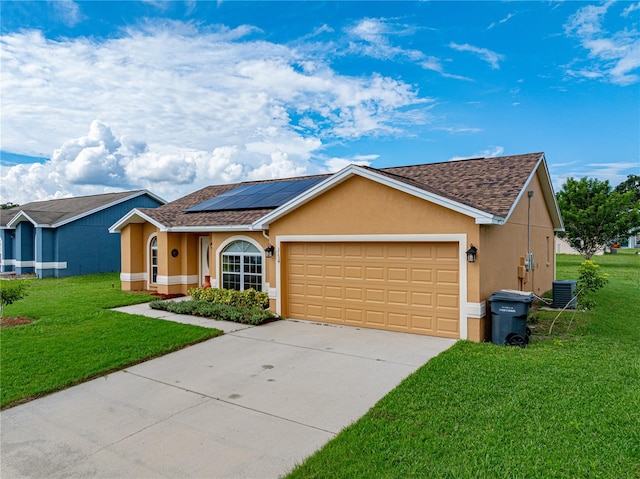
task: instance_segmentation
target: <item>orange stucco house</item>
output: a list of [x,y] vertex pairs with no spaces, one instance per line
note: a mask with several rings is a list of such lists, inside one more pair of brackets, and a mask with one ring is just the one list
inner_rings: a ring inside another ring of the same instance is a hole
[[[213,287],[244,289],[252,287],[269,293],[271,310],[283,317],[479,341],[488,339],[490,320],[488,297],[500,289],[531,291],[539,295],[552,288],[555,272],[554,232],[564,229],[543,152],[521,155],[475,159],[380,169],[351,165],[334,174],[211,186],[155,209],[135,208],[109,229],[121,235],[122,260],[121,279],[124,290],[156,290],[162,293],[187,293],[189,288],[210,282]],[[470,262],[467,253],[473,246],[477,251],[475,262]]]

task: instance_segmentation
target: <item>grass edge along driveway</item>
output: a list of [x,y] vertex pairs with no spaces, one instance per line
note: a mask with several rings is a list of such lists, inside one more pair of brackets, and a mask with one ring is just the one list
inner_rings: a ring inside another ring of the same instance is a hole
[[31,324],[2,329],[0,335],[1,405],[3,409],[176,350],[222,334],[219,330],[187,325],[108,310],[112,308],[149,301],[151,296],[121,291],[117,272],[57,279],[31,280],[27,297],[5,308],[4,316],[24,316],[37,320]]
[[[555,324],[552,338],[534,337],[527,350],[461,341],[429,362],[376,404],[363,418],[345,429],[322,449],[296,468],[286,479],[339,477],[343,479],[370,478],[636,478],[640,476],[640,302],[640,255],[608,255],[595,260],[610,277],[609,284],[597,294],[597,307],[588,313],[564,314]],[[558,279],[576,279],[581,257],[558,255]],[[544,333],[557,313],[539,313],[538,333]]]

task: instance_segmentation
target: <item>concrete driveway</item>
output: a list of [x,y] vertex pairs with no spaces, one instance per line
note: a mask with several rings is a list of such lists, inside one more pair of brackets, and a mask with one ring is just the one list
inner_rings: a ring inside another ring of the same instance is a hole
[[286,473],[337,434],[340,430],[360,417],[403,379],[431,358],[450,347],[454,340],[294,321],[280,321],[261,326],[240,330],[4,411],[1,415],[1,476],[6,479],[18,477],[183,478],[275,478]]

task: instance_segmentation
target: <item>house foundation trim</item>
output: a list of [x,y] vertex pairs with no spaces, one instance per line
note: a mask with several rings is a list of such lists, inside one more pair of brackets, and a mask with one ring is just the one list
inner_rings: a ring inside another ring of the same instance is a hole
[[180,275],[170,276],[158,275],[157,278],[156,284],[169,286],[172,285],[179,285],[198,284],[198,275]]
[[35,265],[36,269],[57,269],[55,270],[63,269],[67,269],[67,262],[36,262]]
[[467,317],[472,318],[484,318],[486,314],[486,303],[487,302],[483,301],[478,303],[468,302],[467,305]]
[[138,273],[121,273],[120,276],[120,280],[123,282],[147,281],[148,277],[147,273],[145,272],[140,272]]

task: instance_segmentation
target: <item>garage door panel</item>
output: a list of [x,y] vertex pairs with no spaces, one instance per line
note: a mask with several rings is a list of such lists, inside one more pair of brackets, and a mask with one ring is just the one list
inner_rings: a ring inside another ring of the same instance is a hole
[[360,301],[364,298],[363,288],[351,287],[345,287],[345,299],[348,300],[355,300]]
[[362,280],[363,278],[363,267],[361,266],[345,266],[344,273],[345,271],[345,279],[350,280]]
[[343,300],[343,295],[342,288],[337,286],[326,286],[325,289],[325,297],[330,301],[335,299],[339,300]]
[[459,298],[458,243],[295,243],[287,246],[286,265],[287,296],[284,312],[288,317],[449,337],[459,337]]
[[347,323],[361,325],[363,322],[363,312],[361,309],[357,309],[345,308],[345,319]]
[[376,325],[384,325],[385,315],[383,311],[369,310],[364,311],[365,319],[365,324]]
[[364,247],[364,257],[371,260],[376,259],[385,259],[384,246],[383,244],[365,244]]
[[411,281],[414,283],[427,283],[431,284],[433,275],[432,274],[432,270],[428,269],[418,268],[415,267],[411,269]]
[[323,266],[320,264],[307,264],[305,270],[304,268],[304,273],[307,278],[323,278]]
[[325,277],[335,279],[342,279],[343,276],[342,267],[341,265],[335,265],[327,264],[325,267]]
[[438,269],[436,275],[437,283],[442,284],[458,285],[458,273],[456,270],[442,269]]
[[438,294],[437,297],[436,306],[439,308],[447,308],[458,309],[458,296],[450,294]]
[[368,280],[384,280],[384,268],[382,267],[373,267],[369,266],[365,268],[365,279]]
[[402,268],[391,267],[393,268],[388,268],[388,281],[396,281],[407,282],[409,275],[408,267]]
[[388,292],[388,303],[398,306],[402,306],[408,304],[408,297],[409,293],[406,291],[390,290]]
[[390,312],[388,315],[388,325],[390,326],[401,327],[405,329],[409,327],[409,314],[403,314]]
[[385,303],[384,290],[380,289],[375,289],[367,288],[365,294],[365,300],[370,303]]
[[406,260],[410,259],[409,254],[409,245],[402,243],[397,243],[393,244],[389,244],[387,247],[387,257],[393,260]]
[[411,305],[416,306],[432,306],[433,302],[432,294],[425,292],[415,292],[415,291],[411,293]]

